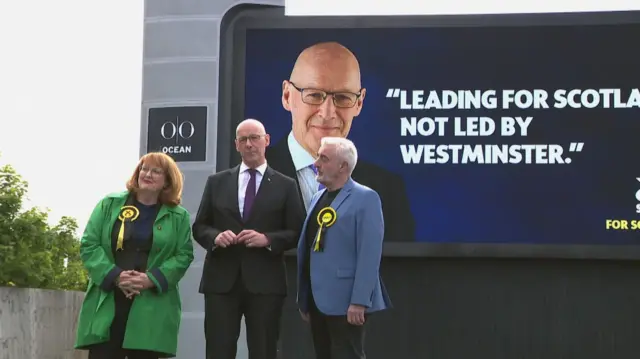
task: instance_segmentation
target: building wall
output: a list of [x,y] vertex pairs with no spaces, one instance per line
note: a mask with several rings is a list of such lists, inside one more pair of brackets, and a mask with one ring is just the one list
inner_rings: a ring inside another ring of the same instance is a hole
[[0,359],[85,359],[87,352],[74,350],[73,346],[75,341],[76,323],[84,295],[83,292],[0,287]]

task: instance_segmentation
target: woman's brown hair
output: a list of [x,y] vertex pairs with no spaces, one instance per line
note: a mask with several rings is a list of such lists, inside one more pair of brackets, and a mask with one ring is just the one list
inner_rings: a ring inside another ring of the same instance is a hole
[[141,169],[144,164],[156,166],[163,170],[165,177],[165,187],[160,194],[159,199],[160,203],[175,206],[181,204],[181,199],[183,187],[183,176],[175,161],[169,156],[161,152],[151,152],[141,157],[131,177],[127,182],[126,187],[128,191],[135,193],[139,190],[138,180]]

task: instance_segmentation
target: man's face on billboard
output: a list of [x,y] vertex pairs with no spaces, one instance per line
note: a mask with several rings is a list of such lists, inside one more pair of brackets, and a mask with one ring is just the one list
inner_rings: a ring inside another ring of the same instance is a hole
[[347,49],[336,43],[327,43],[314,46],[303,51],[295,65],[290,80],[283,82],[283,91],[282,100],[284,108],[292,113],[292,129],[294,137],[311,155],[316,156],[319,148],[321,138],[329,136],[336,137],[347,137],[351,127],[353,119],[360,113],[365,95],[365,89],[361,89],[359,65],[354,55]]

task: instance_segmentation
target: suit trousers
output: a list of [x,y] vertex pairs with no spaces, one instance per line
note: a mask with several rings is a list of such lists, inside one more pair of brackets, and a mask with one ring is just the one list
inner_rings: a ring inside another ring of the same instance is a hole
[[364,347],[365,339],[365,329],[368,322],[369,316],[367,316],[364,325],[358,326],[348,323],[346,316],[331,316],[321,313],[317,307],[311,291],[309,291],[309,313],[312,336],[316,355],[316,359],[366,359]]
[[132,304],[135,298],[129,300],[119,288],[114,288],[115,306],[115,315],[110,330],[110,341],[92,346],[89,350],[88,359],[159,359],[158,353],[152,351],[123,349],[122,346],[124,340],[126,325]]
[[236,355],[242,316],[245,317],[247,344],[250,359],[277,359],[277,352],[280,329],[280,322],[285,296],[272,294],[262,294],[250,293],[246,288],[239,273],[232,290],[227,293],[205,293],[205,323],[206,359],[235,359]]

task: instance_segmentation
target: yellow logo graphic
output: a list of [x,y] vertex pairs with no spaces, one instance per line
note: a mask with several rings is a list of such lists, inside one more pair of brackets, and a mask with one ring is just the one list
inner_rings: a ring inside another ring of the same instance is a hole
[[123,248],[124,235],[125,225],[126,222],[133,222],[138,218],[139,214],[139,210],[134,206],[122,206],[118,218],[122,223],[119,232],[117,240],[117,245],[116,250],[122,250]]
[[322,236],[326,229],[334,224],[337,218],[337,213],[333,208],[329,207],[325,207],[319,211],[317,218],[317,222],[319,226],[315,241],[314,251],[321,251],[323,247]]

